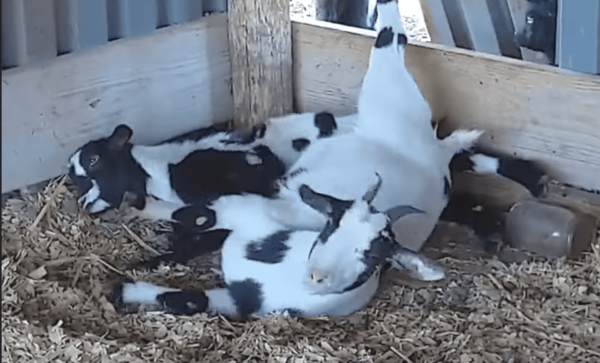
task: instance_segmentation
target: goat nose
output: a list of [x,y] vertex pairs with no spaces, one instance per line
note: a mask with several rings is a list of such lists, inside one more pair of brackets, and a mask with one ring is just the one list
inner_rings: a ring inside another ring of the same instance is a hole
[[323,270],[319,269],[312,269],[310,272],[310,283],[314,285],[318,285],[323,283],[328,279],[329,275],[328,271]]

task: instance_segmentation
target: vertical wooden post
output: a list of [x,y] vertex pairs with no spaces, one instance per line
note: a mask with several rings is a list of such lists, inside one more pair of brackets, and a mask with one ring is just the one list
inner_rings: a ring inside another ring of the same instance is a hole
[[229,0],[228,5],[229,35],[229,44],[232,72],[232,83],[234,106],[234,126],[240,128],[247,128],[270,117],[279,116],[293,111],[292,64],[291,25],[289,11],[289,0]]

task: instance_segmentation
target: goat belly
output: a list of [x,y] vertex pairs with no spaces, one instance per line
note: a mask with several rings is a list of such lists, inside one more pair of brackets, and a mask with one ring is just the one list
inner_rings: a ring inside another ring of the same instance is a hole
[[284,165],[275,155],[267,153],[257,154],[244,151],[226,151],[209,149],[195,151],[191,153],[178,163],[169,165],[169,173],[171,185],[178,195],[184,202],[189,203],[225,194],[234,194],[251,193],[266,196],[271,196],[276,192],[275,181],[284,173]]

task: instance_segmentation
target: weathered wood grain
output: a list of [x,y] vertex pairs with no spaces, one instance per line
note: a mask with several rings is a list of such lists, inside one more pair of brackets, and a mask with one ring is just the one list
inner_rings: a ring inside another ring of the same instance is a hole
[[243,128],[271,117],[279,116],[291,112],[293,108],[291,25],[290,20],[288,0],[229,0],[228,5],[229,37],[229,47],[231,54],[231,59],[234,108],[234,122],[236,126]]
[[[589,189],[600,189],[600,77],[572,72],[554,67],[428,43],[410,44],[407,51],[407,64],[429,102],[436,120],[447,119],[440,127],[446,129],[479,127],[487,131],[482,141],[498,150],[545,162],[558,180]],[[375,33],[366,31],[338,30],[335,24],[307,20],[293,22],[295,98],[298,111],[317,111],[328,110],[339,115],[354,112],[361,83],[368,66],[369,56]]]
[[2,71],[2,193],[65,173],[67,160],[75,149],[90,140],[109,135],[117,124],[124,123],[130,125],[134,131],[133,142],[155,143],[212,123],[231,120],[233,104],[230,89],[230,64],[227,43],[227,26],[226,15],[220,14],[200,19],[195,22],[160,29],[149,35],[116,41],[53,59],[39,66],[26,66]]

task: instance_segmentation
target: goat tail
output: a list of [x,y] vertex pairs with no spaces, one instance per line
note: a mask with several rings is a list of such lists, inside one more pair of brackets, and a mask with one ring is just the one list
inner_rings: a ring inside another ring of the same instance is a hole
[[471,172],[483,174],[495,174],[506,178],[520,184],[526,188],[534,197],[538,197],[544,193],[545,189],[544,185],[548,178],[548,173],[544,166],[538,162],[503,154],[482,148],[481,146],[476,146],[468,150],[462,151],[454,156],[450,163],[450,169],[452,173],[461,172]]

